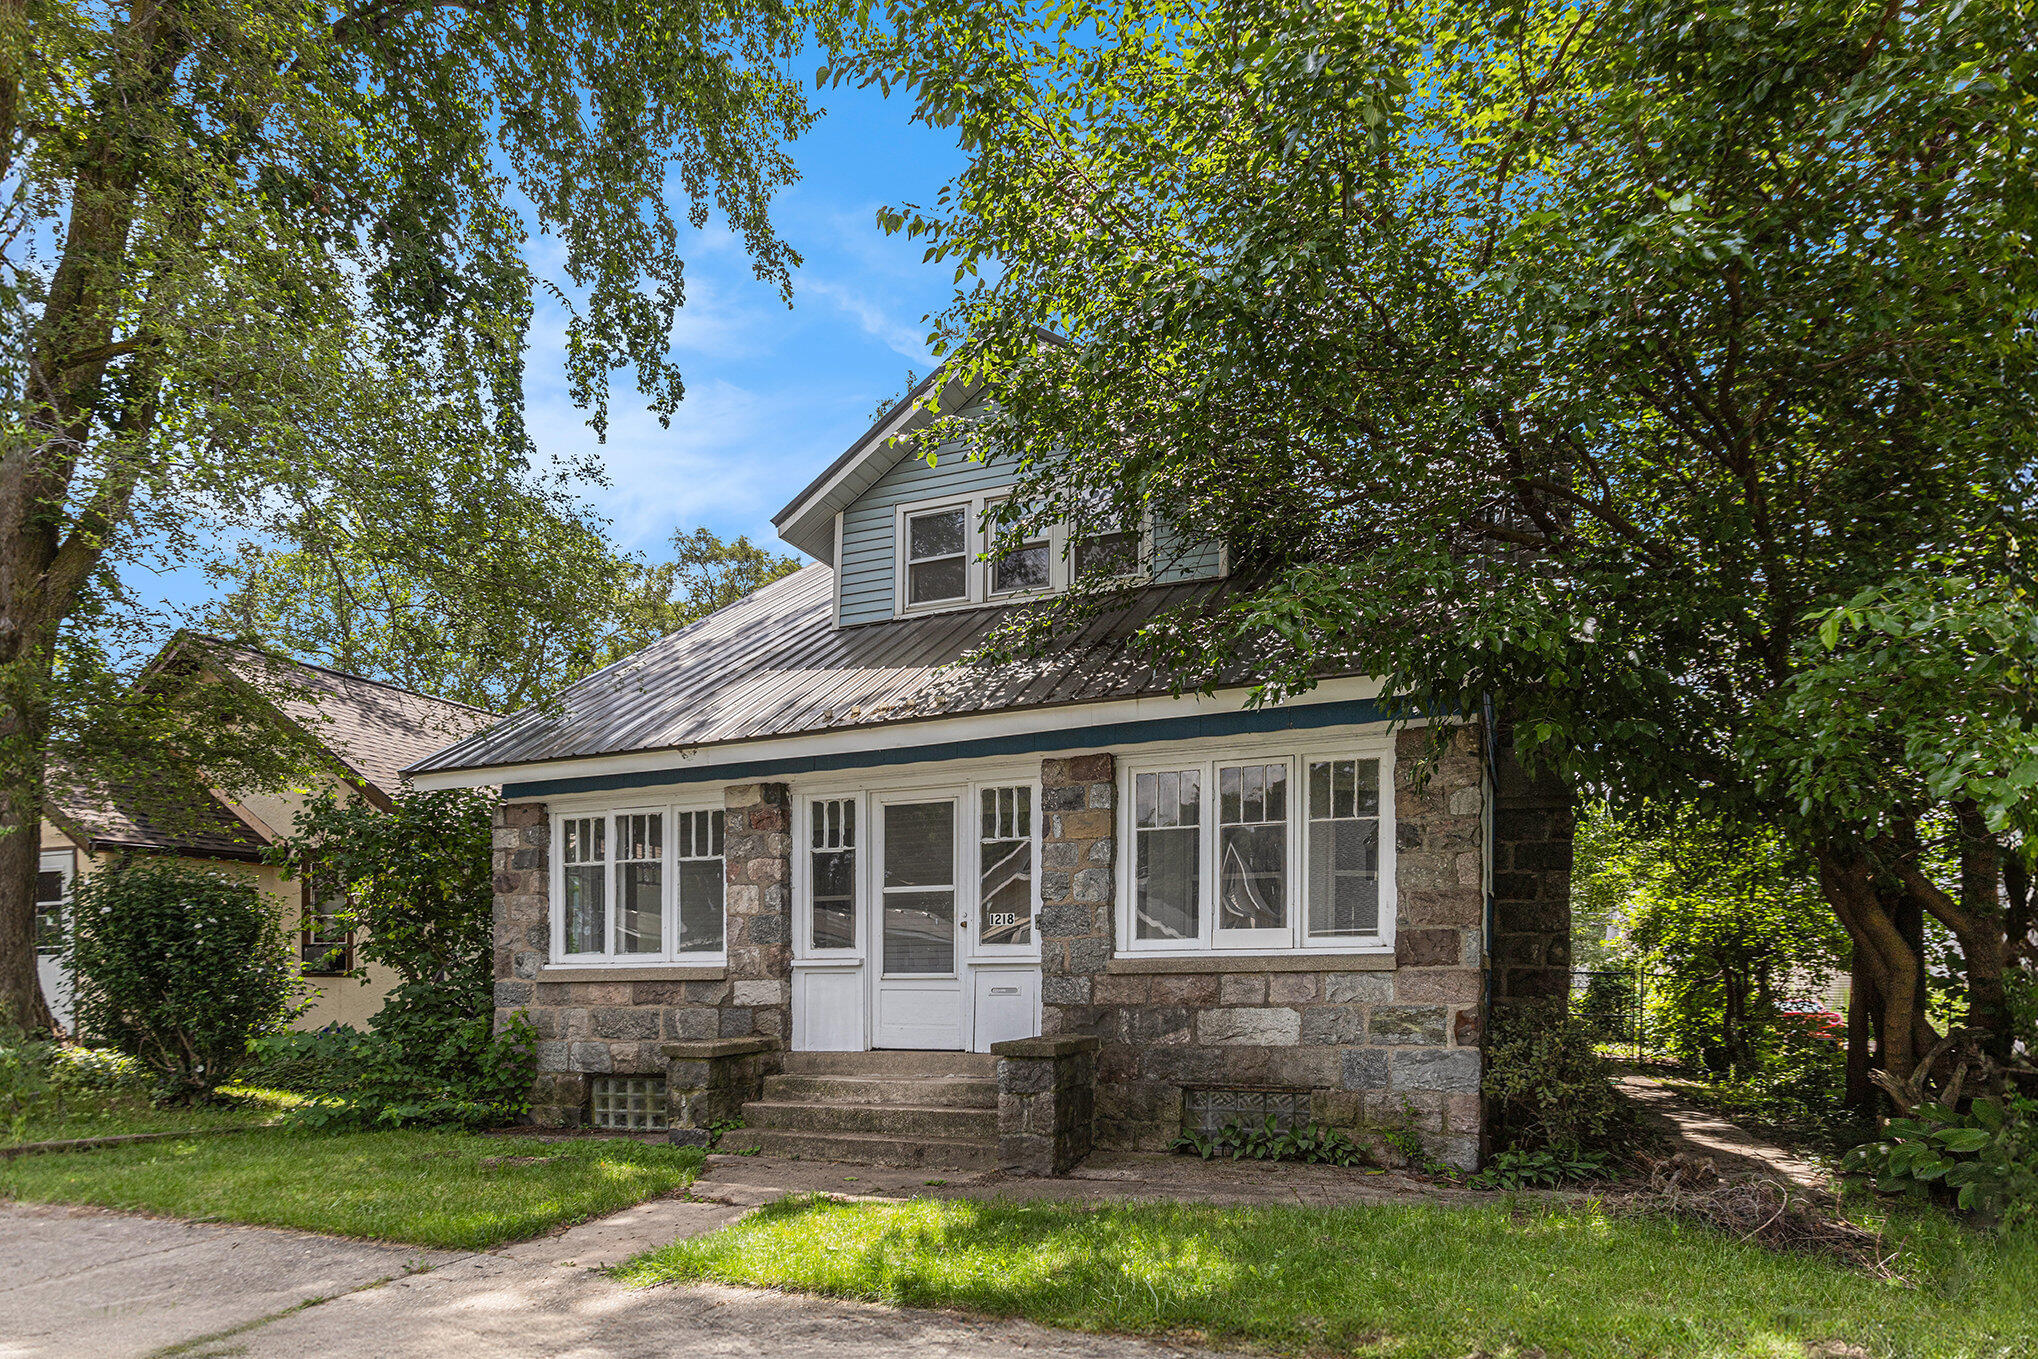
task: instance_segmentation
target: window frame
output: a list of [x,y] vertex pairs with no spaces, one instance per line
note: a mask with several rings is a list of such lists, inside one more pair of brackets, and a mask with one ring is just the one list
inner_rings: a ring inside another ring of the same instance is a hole
[[40,941],[44,900],[39,893],[32,907],[33,952],[38,959],[61,958],[69,945],[69,931],[72,923],[71,898],[77,875],[78,854],[75,850],[39,850],[38,880],[43,873],[57,873],[62,880],[59,895],[55,898],[58,944],[47,949]]
[[[979,560],[982,551],[981,496],[945,496],[896,507],[894,553],[896,610],[900,616],[924,614],[968,607],[983,601],[983,583],[987,575]],[[963,514],[963,546],[961,552],[923,560],[944,561],[958,554],[963,562],[964,594],[915,604],[911,599],[910,572],[914,562],[910,556],[910,532],[913,519],[952,510]]]
[[[323,968],[315,970],[308,965],[307,956],[314,943],[314,933],[309,924],[315,917],[313,894],[314,886],[311,876],[300,878],[300,918],[298,964],[300,975],[308,977],[346,977],[355,970],[356,956],[356,929],[351,925],[344,933],[344,939],[337,948],[342,962],[338,968]],[[327,957],[334,951],[331,945],[327,945]],[[351,909],[352,903],[348,899],[347,906]]]
[[[706,811],[727,813],[721,801],[707,797],[658,803],[571,807],[550,812],[549,883],[548,909],[550,941],[548,965],[565,967],[726,966],[728,926],[726,828],[724,833],[723,947],[716,950],[685,951],[680,948],[678,816]],[[660,816],[660,896],[661,948],[654,952],[625,953],[617,950],[619,864],[618,820],[626,816]],[[565,949],[565,823],[585,819],[600,819],[604,824],[602,951],[569,953]]]
[[[970,818],[966,854],[969,894],[969,956],[987,960],[1037,960],[1041,954],[1043,810],[1040,782],[1037,777],[990,778],[971,780],[967,794]],[[1031,862],[1030,902],[1032,925],[1028,944],[985,944],[983,937],[983,873],[982,798],[985,790],[1026,789],[1030,798],[1029,827]]]
[[[869,951],[870,927],[866,880],[872,852],[866,796],[860,791],[808,793],[795,797],[796,831],[794,838],[797,849],[793,862],[794,946],[797,961],[860,966]],[[855,830],[851,876],[851,908],[856,942],[850,948],[818,947],[813,943],[813,868],[812,819],[814,806],[834,802],[844,803],[854,808]]]
[[[1313,956],[1393,954],[1398,890],[1395,849],[1394,741],[1390,735],[1297,744],[1289,742],[1178,749],[1172,753],[1147,753],[1120,759],[1117,774],[1119,807],[1116,957],[1168,955],[1258,956],[1279,952]],[[1338,759],[1376,762],[1379,770],[1379,927],[1375,936],[1316,936],[1309,934],[1307,864],[1309,826],[1306,780],[1310,763]],[[1287,766],[1285,926],[1278,930],[1219,930],[1217,918],[1221,799],[1219,773],[1223,768],[1280,764]],[[1203,782],[1198,821],[1198,932],[1194,939],[1140,939],[1135,937],[1138,816],[1135,792],[1139,775],[1196,770]]]
[[[998,591],[993,589],[991,550],[994,536],[984,522],[995,507],[1013,498],[1009,486],[974,493],[945,495],[898,504],[894,511],[893,572],[895,617],[909,617],[1043,598],[1068,591],[1075,582],[1075,545],[1065,520],[1057,518],[1047,526],[1045,533],[1024,540],[1028,543],[1046,541],[1049,557],[1049,581],[1045,587]],[[965,595],[918,604],[910,600],[909,526],[912,519],[931,513],[960,507],[965,512]],[[1134,572],[1106,578],[1103,583],[1118,586],[1139,584],[1153,579],[1155,539],[1152,507],[1143,508],[1137,526],[1114,530],[1138,535],[1138,566]]]

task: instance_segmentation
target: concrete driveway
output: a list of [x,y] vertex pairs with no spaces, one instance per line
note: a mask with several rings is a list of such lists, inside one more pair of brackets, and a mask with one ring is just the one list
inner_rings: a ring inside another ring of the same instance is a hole
[[479,1255],[433,1252],[271,1229],[179,1222],[84,1209],[0,1203],[0,1359],[127,1359],[131,1356],[319,1356],[323,1359],[455,1359],[466,1356],[744,1356],[826,1354],[832,1359],[871,1359],[911,1352],[919,1359],[1157,1359],[1199,1352],[1127,1339],[1083,1336],[1028,1325],[718,1286],[626,1288],[597,1272],[598,1267],[732,1220],[776,1193],[762,1188],[722,1202],[660,1199],[554,1236]]

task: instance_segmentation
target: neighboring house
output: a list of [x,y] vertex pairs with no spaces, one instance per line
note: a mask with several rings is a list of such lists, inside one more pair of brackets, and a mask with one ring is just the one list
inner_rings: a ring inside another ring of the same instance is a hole
[[[262,862],[263,851],[290,830],[310,790],[230,796],[196,783],[172,792],[115,788],[87,794],[67,785],[60,772],[52,778],[41,836],[37,941],[42,988],[59,1022],[69,1027],[71,987],[59,964],[71,883],[132,854],[164,855],[245,875],[274,901],[315,998],[295,1027],[310,1029],[337,1022],[363,1027],[379,1008],[390,981],[371,966],[363,981],[343,975],[357,966],[356,937],[333,917],[341,902],[319,909],[303,879],[284,880],[278,869]],[[343,802],[359,797],[383,809],[402,787],[402,766],[496,720],[492,714],[344,672],[281,660],[238,644],[187,632],[173,641],[150,667],[197,663],[215,680],[251,686],[263,694],[280,739],[307,741],[326,767],[316,791],[338,788]]]
[[[1179,697],[1125,645],[1142,620],[1225,589],[1226,553],[1150,522],[1074,543],[1057,531],[996,562],[986,560],[982,515],[1012,483],[1012,469],[948,454],[931,466],[893,440],[927,423],[924,383],[788,504],[774,522],[814,564],[408,770],[419,788],[501,786],[496,836],[498,1014],[525,1010],[540,1035],[536,1119],[546,1124],[689,1128],[742,1115],[721,1143],[816,1157],[1059,1171],[1097,1144],[1148,1148],[1238,1118],[1359,1128],[1412,1121],[1442,1156],[1469,1165],[1481,1146],[1480,1040],[1490,999],[1564,993],[1567,982],[1571,803],[1561,789],[1525,784],[1475,723],[1447,733],[1448,751],[1420,777],[1423,724],[1389,727],[1373,681],[1345,674],[1283,705],[1249,709],[1244,688]],[[1084,570],[1131,573],[1143,582],[1127,612],[1100,620],[1046,659],[989,667],[958,664],[1013,604],[1042,597]]]

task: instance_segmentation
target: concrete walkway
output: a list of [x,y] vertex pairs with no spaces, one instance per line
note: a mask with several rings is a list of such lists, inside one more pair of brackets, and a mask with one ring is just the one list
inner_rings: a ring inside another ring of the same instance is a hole
[[1164,1344],[1050,1331],[1028,1325],[718,1286],[623,1287],[597,1271],[646,1250],[715,1229],[789,1193],[820,1192],[856,1198],[1013,1197],[1094,1202],[1152,1198],[1223,1205],[1313,1206],[1478,1200],[1477,1194],[1439,1189],[1400,1174],[1308,1166],[1196,1161],[1176,1156],[1101,1153],[1068,1180],[1013,1180],[994,1172],[937,1172],[714,1155],[689,1196],[655,1200],[557,1234],[486,1253],[435,1252],[283,1230],[184,1222],[82,1208],[0,1203],[0,1359],[126,1359],[143,1356],[323,1356],[364,1359],[573,1355],[578,1359],[664,1355],[751,1356],[828,1352],[832,1359],[864,1359],[913,1351],[927,1359],[1153,1359],[1199,1353]]
[[1824,1168],[1763,1139],[1710,1112],[1697,1107],[1676,1092],[1645,1075],[1631,1074],[1619,1077],[1623,1092],[1670,1137],[1673,1149],[1697,1157],[1710,1157],[1723,1176],[1781,1179],[1802,1189],[1813,1190],[1827,1188],[1830,1177]]

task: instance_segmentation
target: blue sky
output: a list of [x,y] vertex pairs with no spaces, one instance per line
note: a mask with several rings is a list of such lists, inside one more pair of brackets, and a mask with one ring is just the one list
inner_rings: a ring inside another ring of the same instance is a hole
[[[658,558],[675,530],[704,525],[727,538],[741,533],[778,548],[770,516],[868,427],[874,403],[901,391],[909,368],[923,375],[930,367],[923,318],[953,297],[953,267],[920,262],[925,245],[883,234],[874,219],[880,205],[929,203],[964,161],[952,135],[911,123],[908,99],[840,88],[809,93],[825,114],[791,149],[802,178],[777,198],[776,227],[804,258],[789,309],[771,286],[757,281],[739,241],[716,219],[686,242],[687,296],[675,326],[673,351],[686,379],[687,396],[663,430],[626,378],[612,393],[607,443],[600,443],[566,393],[561,356],[562,312],[541,298],[530,338],[526,385],[528,425],[543,457],[594,453],[608,470],[609,486],[582,486],[582,499],[607,521],[619,547]],[[145,606],[161,606],[165,622],[201,615],[213,595],[197,564],[168,567],[152,559],[133,563],[122,573]],[[532,242],[534,265],[549,276],[546,239]],[[810,74],[822,58],[811,53],[794,64]]]
[[775,217],[779,231],[804,257],[789,310],[771,287],[755,280],[740,242],[715,222],[687,247],[687,298],[675,329],[673,350],[688,390],[668,429],[662,429],[627,380],[613,394],[608,442],[599,446],[561,382],[560,312],[541,308],[533,327],[527,382],[529,425],[542,453],[562,456],[594,451],[608,468],[611,484],[585,491],[621,546],[658,556],[674,529],[698,526],[775,543],[770,516],[867,428],[874,403],[901,390],[908,368],[924,375],[930,366],[922,317],[945,306],[953,293],[953,266],[920,263],[925,244],[883,235],[874,222],[879,206],[904,202],[928,203],[963,161],[952,135],[909,123],[910,103],[868,91],[833,89],[812,94],[827,113],[792,149],[802,179],[779,197]]

